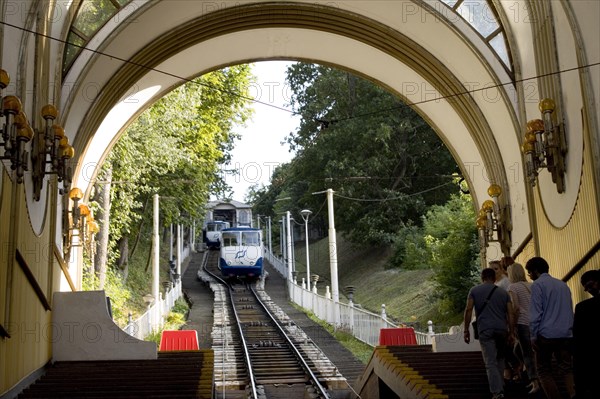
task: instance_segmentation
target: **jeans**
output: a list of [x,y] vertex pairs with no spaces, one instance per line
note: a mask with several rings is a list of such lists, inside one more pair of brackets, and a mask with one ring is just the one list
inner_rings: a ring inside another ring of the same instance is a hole
[[572,364],[571,345],[571,338],[562,338],[550,339],[538,336],[536,343],[537,348],[536,353],[537,364],[540,383],[548,399],[561,399],[562,397],[552,373],[552,359],[555,358],[559,376],[563,379],[570,398],[575,396]]
[[504,391],[504,385],[503,373],[505,365],[504,356],[507,343],[507,330],[498,330],[488,329],[479,333],[479,339],[486,370],[490,391],[493,395]]
[[523,361],[527,370],[527,374],[530,381],[538,378],[538,376],[536,364],[530,338],[530,330],[528,325],[521,324],[517,324],[517,333],[523,356]]

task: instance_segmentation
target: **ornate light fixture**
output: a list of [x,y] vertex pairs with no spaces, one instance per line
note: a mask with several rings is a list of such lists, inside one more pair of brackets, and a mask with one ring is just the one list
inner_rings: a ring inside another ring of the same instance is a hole
[[92,244],[94,236],[99,230],[99,226],[93,217],[87,204],[80,203],[83,197],[83,192],[78,188],[74,188],[69,191],[69,199],[73,202],[72,209],[65,211],[63,226],[67,226],[64,233],[64,249],[65,257],[67,257],[72,247],[79,246],[92,250]]
[[[48,104],[42,108],[41,114],[45,122],[45,128],[34,136],[34,140],[32,144],[32,154],[34,199],[37,201],[40,197],[45,175],[56,174],[59,182],[63,182],[63,187],[60,194],[64,194],[69,191],[72,175],[71,169],[67,163],[74,155],[74,149],[70,144],[63,128],[59,125],[54,123],[58,116],[58,112],[55,106]],[[48,163],[50,166],[49,170],[47,167]]]
[[478,215],[476,222],[480,235],[480,244],[482,251],[489,246],[489,242],[499,242],[502,252],[507,256],[510,251],[511,241],[510,232],[511,230],[509,206],[500,206],[498,198],[502,193],[501,187],[496,184],[492,184],[488,189],[488,195],[493,199],[484,201]]
[[567,152],[567,146],[564,129],[564,123],[558,123],[554,117],[555,104],[552,99],[547,98],[540,101],[539,108],[542,114],[542,119],[538,119],[530,120],[527,124],[527,130],[525,134],[522,150],[525,155],[527,174],[531,187],[535,186],[538,174],[541,168],[547,168],[551,174],[553,182],[557,185],[557,190],[560,194],[564,192],[565,157]]
[[0,159],[10,160],[11,169],[15,171],[17,183],[22,183],[23,179],[24,171],[28,170],[27,163],[27,153],[24,148],[25,144],[31,140],[34,134],[25,114],[22,110],[22,104],[18,97],[10,95],[4,96],[2,92],[10,82],[10,78],[6,70],[0,69],[0,96],[1,100],[0,116],[3,120],[1,127],[1,141],[0,145],[4,148],[4,152],[0,157]]

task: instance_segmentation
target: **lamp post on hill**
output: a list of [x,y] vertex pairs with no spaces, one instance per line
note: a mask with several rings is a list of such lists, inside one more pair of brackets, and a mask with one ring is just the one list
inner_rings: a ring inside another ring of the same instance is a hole
[[307,281],[310,281],[310,267],[309,252],[309,248],[308,223],[309,217],[312,213],[313,212],[307,209],[305,209],[300,212],[305,223],[305,231],[306,253],[306,268],[307,278],[306,276]]

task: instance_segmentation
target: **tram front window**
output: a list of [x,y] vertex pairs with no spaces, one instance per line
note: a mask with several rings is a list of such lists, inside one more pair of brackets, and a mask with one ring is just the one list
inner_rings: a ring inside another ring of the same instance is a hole
[[222,245],[227,247],[232,246],[237,246],[238,244],[238,240],[239,234],[237,233],[224,232],[222,235]]
[[258,246],[260,245],[260,241],[259,234],[258,232],[243,232],[242,235],[242,245],[247,246]]

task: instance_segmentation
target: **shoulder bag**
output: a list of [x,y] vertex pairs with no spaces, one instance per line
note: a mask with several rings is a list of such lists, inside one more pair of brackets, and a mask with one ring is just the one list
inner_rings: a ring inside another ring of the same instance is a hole
[[[497,286],[494,286],[489,294],[486,299],[484,303],[477,316],[481,315],[483,311],[488,303],[494,291],[496,290]],[[476,320],[472,322],[473,331],[474,337],[474,339],[478,340],[479,338],[478,328],[477,323],[477,318]]]

